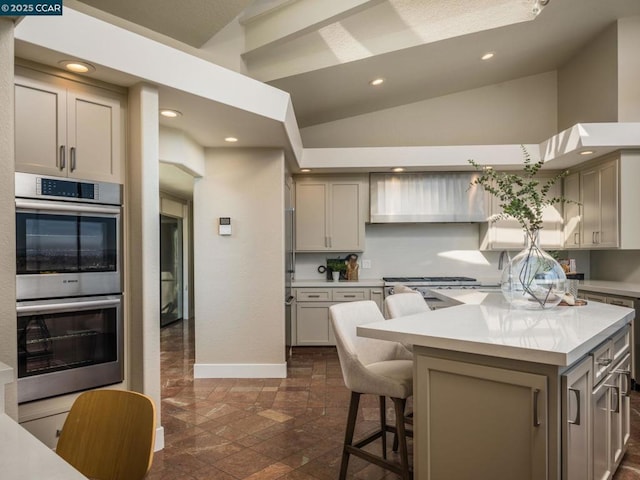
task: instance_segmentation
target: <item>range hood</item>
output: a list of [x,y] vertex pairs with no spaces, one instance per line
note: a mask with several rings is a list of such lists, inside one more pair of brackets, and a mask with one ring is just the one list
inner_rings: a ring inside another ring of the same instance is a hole
[[476,172],[424,172],[398,174],[370,173],[370,223],[409,223],[428,222],[432,223],[471,222],[487,222],[488,212],[485,191],[480,187],[470,185],[480,174]]

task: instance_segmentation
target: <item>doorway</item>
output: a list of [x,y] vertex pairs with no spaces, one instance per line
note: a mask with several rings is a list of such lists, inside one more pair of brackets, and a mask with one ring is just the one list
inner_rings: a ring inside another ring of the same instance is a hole
[[183,231],[182,219],[162,214],[160,214],[160,270],[161,274],[160,281],[160,326],[164,327],[183,318],[183,275],[184,271],[183,264]]

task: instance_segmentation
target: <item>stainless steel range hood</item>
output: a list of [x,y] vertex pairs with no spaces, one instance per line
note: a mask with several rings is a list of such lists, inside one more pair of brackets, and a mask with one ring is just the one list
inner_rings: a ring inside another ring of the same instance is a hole
[[474,172],[425,172],[400,174],[372,173],[370,177],[370,223],[409,223],[428,222],[432,223],[471,222],[486,222],[488,215],[485,194],[482,188],[476,186],[470,187],[471,182],[480,174]]

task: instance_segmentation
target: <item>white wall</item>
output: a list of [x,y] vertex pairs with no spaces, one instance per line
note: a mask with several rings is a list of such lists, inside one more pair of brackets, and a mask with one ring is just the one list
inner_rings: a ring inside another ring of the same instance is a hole
[[[196,377],[281,377],[286,376],[284,326],[284,154],[281,150],[235,149],[206,149],[205,176],[195,181],[194,196],[194,263],[196,363],[194,369]],[[232,236],[218,236],[218,217],[231,217]]]
[[613,24],[587,45],[565,65],[558,70],[558,130],[562,131],[578,123],[599,122],[613,122],[617,121],[618,88],[617,83],[618,76],[617,25]]
[[204,148],[182,131],[177,129],[164,126],[160,126],[159,135],[159,160],[163,162],[173,164],[188,172],[193,176],[202,176],[204,172]]
[[548,72],[541,74],[392,108],[304,128],[301,133],[305,147],[316,147],[448,145],[474,145],[538,143],[557,133],[556,117],[557,113],[556,72]]
[[604,280],[640,283],[640,250],[627,250],[621,251],[612,250],[610,251],[591,251],[591,278],[599,280]]
[[618,21],[618,121],[623,122],[636,122],[640,121],[640,55],[638,51],[640,44],[640,16],[637,17],[625,18]]
[[[0,87],[0,155],[0,224],[0,288],[0,332],[0,361],[13,368],[17,377],[17,339],[15,277],[16,273],[15,253],[16,249],[15,242],[14,166],[14,93],[13,82],[14,70],[13,66],[14,52],[14,24],[10,19],[0,18]],[[17,420],[17,402],[16,383],[6,385],[4,402],[7,414]]]

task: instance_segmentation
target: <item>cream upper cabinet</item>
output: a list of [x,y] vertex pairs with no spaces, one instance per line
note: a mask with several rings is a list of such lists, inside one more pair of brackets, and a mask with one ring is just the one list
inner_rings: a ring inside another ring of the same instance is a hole
[[618,161],[612,160],[585,170],[580,173],[581,191],[580,199],[583,214],[582,223],[582,247],[597,248],[619,247],[618,224]]
[[564,198],[570,201],[564,204],[564,230],[565,248],[579,247],[581,242],[581,216],[580,193],[580,173],[573,173],[564,178]]
[[66,80],[50,75],[34,72],[27,75],[17,75],[15,79],[15,162],[17,171],[82,179],[122,183],[124,150],[122,97],[116,93]]
[[337,178],[304,178],[296,180],[295,195],[295,215],[296,251],[337,251],[341,252],[364,251],[364,231],[367,203],[367,185],[365,177]]
[[[489,222],[481,227],[480,233],[481,237],[481,250],[503,250],[507,249],[520,250],[526,248],[527,242],[523,229],[515,219],[509,217]],[[542,228],[539,233],[540,247],[547,249],[557,249],[563,247],[563,228],[562,205],[556,204],[544,208]],[[500,201],[494,196],[490,195],[491,216],[499,215],[502,211],[499,205]],[[559,197],[561,190],[561,182],[556,182],[549,191],[548,198]],[[541,181],[546,181],[547,177],[541,177]]]

